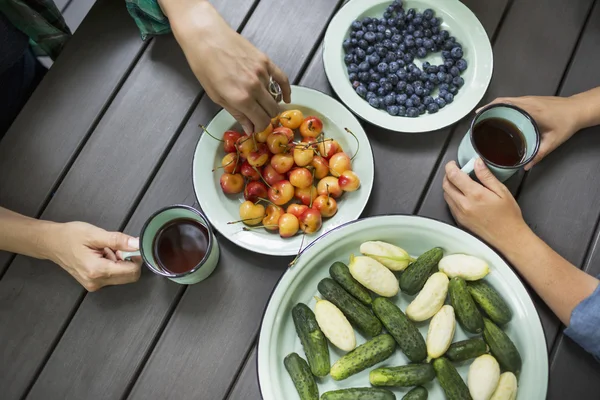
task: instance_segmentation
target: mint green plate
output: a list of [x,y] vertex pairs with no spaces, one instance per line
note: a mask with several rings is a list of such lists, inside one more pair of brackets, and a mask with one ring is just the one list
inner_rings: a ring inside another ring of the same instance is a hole
[[[445,249],[445,254],[464,253],[482,258],[489,263],[491,272],[485,279],[498,290],[513,311],[513,318],[504,330],[515,343],[523,359],[523,364],[517,400],[542,400],[546,398],[548,382],[548,362],[546,342],[541,323],[533,303],[521,281],[504,261],[488,246],[473,236],[453,226],[431,219],[415,216],[390,215],[366,218],[343,225],[323,235],[303,252],[296,265],[286,272],[272,294],[263,319],[258,346],[258,378],[263,400],[294,400],[299,398],[283,364],[284,357],[293,351],[306,358],[295,331],[291,315],[291,308],[300,301],[314,309],[315,301],[312,296],[320,295],[316,289],[319,281],[328,276],[329,266],[336,261],[347,263],[351,253],[359,254],[359,247],[362,242],[370,240],[382,240],[398,245],[415,257],[435,246]],[[408,360],[398,349],[390,359],[338,383],[328,376],[318,380],[320,393],[336,389],[356,387],[369,387],[369,370],[382,366],[395,366],[408,364]],[[429,400],[446,399],[439,384],[435,380],[426,385],[429,392]],[[414,297],[401,293],[392,299],[403,311]],[[476,335],[467,334],[457,325],[454,341],[462,340]],[[329,345],[332,364],[345,353]],[[465,382],[470,362],[456,365]],[[399,388],[393,390],[399,400],[411,388]],[[425,338],[429,320],[417,325]],[[362,344],[367,340],[357,333],[357,344]]]

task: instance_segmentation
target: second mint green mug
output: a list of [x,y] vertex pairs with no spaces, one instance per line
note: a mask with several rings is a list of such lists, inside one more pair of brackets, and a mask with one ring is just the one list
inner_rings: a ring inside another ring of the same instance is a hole
[[[487,106],[481,109],[475,116],[471,123],[470,128],[462,140],[458,150],[458,161],[462,171],[472,176],[474,172],[474,168],[475,160],[479,157],[483,160],[492,173],[502,182],[508,179],[521,168],[530,162],[536,155],[539,149],[540,141],[540,135],[538,127],[533,118],[525,111],[511,104],[500,103]],[[490,118],[496,118],[505,120],[513,124],[521,133],[525,143],[525,151],[522,159],[517,165],[505,166],[496,164],[487,159],[479,152],[474,144],[473,135],[475,126],[479,123]]]

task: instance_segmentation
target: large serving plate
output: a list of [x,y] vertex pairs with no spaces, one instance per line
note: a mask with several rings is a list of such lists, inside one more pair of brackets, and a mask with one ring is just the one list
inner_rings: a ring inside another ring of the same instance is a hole
[[[512,310],[514,316],[504,330],[515,343],[522,357],[523,366],[519,381],[518,400],[542,400],[546,398],[548,378],[548,363],[545,337],[536,309],[523,284],[504,261],[484,243],[464,231],[444,223],[422,217],[397,215],[366,218],[347,224],[327,233],[305,250],[296,265],[285,273],[272,294],[263,318],[258,347],[258,377],[263,400],[293,400],[298,398],[293,384],[283,364],[284,357],[293,351],[305,358],[304,352],[295,331],[291,313],[292,307],[300,301],[314,309],[315,301],[313,297],[319,295],[316,288],[319,281],[328,276],[329,265],[337,261],[348,263],[349,254],[359,254],[359,245],[366,240],[382,240],[401,246],[415,257],[436,246],[443,247],[445,254],[464,253],[480,257],[489,263],[491,272],[485,279],[501,294]],[[355,387],[370,387],[368,373],[373,367],[338,383],[329,376],[318,380],[320,393],[337,389]],[[397,349],[393,356],[376,366],[395,366],[408,364],[408,359]],[[426,385],[430,400],[442,400],[446,397],[435,379]],[[403,311],[414,297],[401,293],[392,299]],[[474,336],[466,333],[457,325],[454,342]],[[470,362],[456,366],[465,382]],[[330,346],[330,355],[332,364],[344,353]],[[421,333],[426,337],[429,320],[417,325]],[[393,390],[399,400],[409,388],[400,388]],[[357,346],[367,341],[357,333]]]
[[[463,4],[457,0],[407,0],[403,2],[405,10],[414,8],[421,12],[428,8],[432,8],[443,21],[441,27],[449,31],[463,46],[464,58],[468,63],[468,69],[461,74],[465,82],[453,102],[435,114],[425,114],[415,118],[392,116],[383,110],[373,108],[364,99],[357,95],[348,79],[348,74],[344,60],[343,40],[348,37],[352,21],[368,16],[380,18],[392,0],[351,0],[336,14],[329,25],[324,39],[323,54],[324,67],[330,84],[341,100],[358,116],[373,124],[393,131],[404,132],[423,132],[437,130],[452,124],[467,115],[481,100],[491,80],[493,68],[493,57],[491,44],[485,30],[475,15]],[[423,60],[439,66],[443,61],[439,52],[420,60],[416,59],[415,64],[420,67]]]
[[[323,121],[326,137],[336,139],[346,152],[351,156],[358,152],[352,163],[353,169],[361,180],[361,187],[354,192],[345,193],[338,201],[338,211],[333,217],[325,219],[321,230],[313,235],[307,235],[304,240],[304,247],[319,235],[358,218],[366,205],[371,192],[374,179],[374,164],[372,150],[365,132],[355,117],[340,102],[321,92],[300,86],[292,86],[292,96],[290,104],[281,103],[281,110],[300,109],[305,116],[312,115],[319,117]],[[221,172],[212,172],[213,168],[220,165],[224,154],[222,143],[203,133],[197,145],[193,161],[193,185],[200,206],[210,222],[222,235],[236,244],[251,251],[268,255],[285,256],[297,254],[302,244],[302,235],[284,239],[277,234],[260,229],[244,232],[242,224],[227,224],[240,219],[239,206],[244,200],[243,195],[226,195],[221,191],[220,182]],[[222,109],[207,126],[208,132],[220,138],[225,130],[234,129],[243,132],[232,115]],[[344,127],[350,129],[356,136],[358,140],[345,131]]]

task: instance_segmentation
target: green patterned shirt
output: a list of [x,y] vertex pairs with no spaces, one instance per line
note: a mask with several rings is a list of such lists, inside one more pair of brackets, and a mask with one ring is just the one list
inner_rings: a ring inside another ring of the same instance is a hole
[[[35,50],[56,59],[62,49],[72,34],[62,16],[52,0],[0,0],[0,10],[16,28],[26,34]],[[162,12],[156,0],[125,0],[127,10],[134,20],[140,31],[143,40],[151,36],[170,32],[169,21]]]

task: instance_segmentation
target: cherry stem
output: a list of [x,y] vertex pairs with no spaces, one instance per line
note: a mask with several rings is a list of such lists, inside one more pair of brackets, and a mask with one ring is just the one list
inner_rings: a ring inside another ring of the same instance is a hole
[[272,188],[271,185],[268,184],[262,175],[258,170],[256,167],[252,166],[253,169],[257,172],[261,179],[266,185],[268,187],[271,189]]
[[351,161],[353,161],[356,156],[357,155],[360,148],[360,142],[357,137],[350,129],[346,128],[344,128],[346,132],[350,133],[353,136],[357,143],[357,149],[354,155],[352,156]]
[[264,198],[258,197],[258,201],[255,203],[257,204],[261,201],[262,201],[266,202],[276,207],[280,207],[276,205],[276,204],[269,200]]
[[254,144],[254,151],[258,151],[257,144],[254,132],[252,135],[252,137]]
[[302,235],[302,239],[299,250],[296,256],[288,265],[290,268],[294,266],[297,262],[301,254],[304,241],[306,234],[307,233],[303,233]]
[[[231,161],[224,165],[213,168],[212,172],[214,172],[218,169],[223,168],[225,168],[231,164],[235,160],[231,160]],[[234,173],[237,168],[237,161],[238,157],[236,157],[236,164],[234,169]]]
[[279,227],[278,226],[277,224],[272,224],[268,225],[261,225],[253,227],[244,227],[243,230],[246,231],[250,231],[261,228],[275,227]]
[[210,133],[204,125],[201,124],[198,126],[212,138],[218,141],[223,142],[225,141],[221,139],[219,139]]
[[255,220],[258,219],[263,219],[260,217],[255,217],[253,218],[248,218],[235,221],[228,222],[227,224],[234,224],[242,222]]

